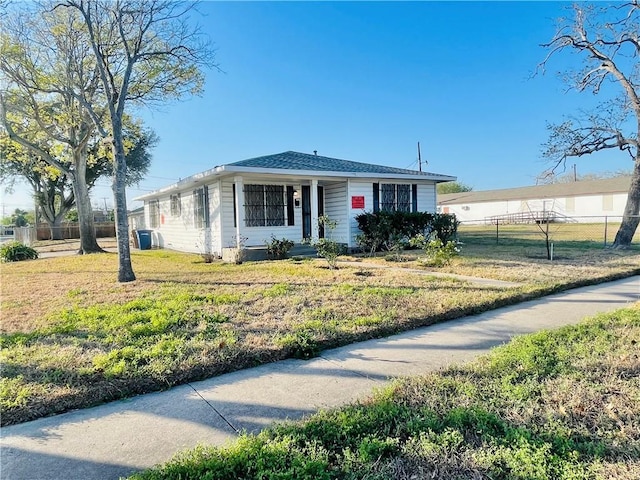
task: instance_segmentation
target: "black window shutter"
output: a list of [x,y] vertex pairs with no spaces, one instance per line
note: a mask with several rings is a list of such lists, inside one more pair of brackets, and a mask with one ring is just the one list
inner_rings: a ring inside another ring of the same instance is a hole
[[204,225],[206,228],[210,227],[209,206],[209,192],[208,194],[209,189],[207,185],[203,186],[203,198],[204,206],[203,204],[204,212]]
[[232,185],[233,207],[233,219],[234,227],[237,227],[237,220],[236,216],[237,214],[236,195],[236,187],[235,183],[233,184]]
[[373,183],[373,212],[375,213],[379,212],[380,208],[379,201],[379,183]]
[[294,226],[294,190],[293,186],[286,186],[286,197],[287,221],[289,226]]
[[417,212],[418,210],[417,197],[417,184],[412,184],[412,212]]

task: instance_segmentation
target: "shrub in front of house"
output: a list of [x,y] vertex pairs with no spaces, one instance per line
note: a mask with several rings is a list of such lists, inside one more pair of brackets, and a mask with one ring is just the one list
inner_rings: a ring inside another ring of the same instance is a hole
[[270,240],[264,240],[267,248],[267,255],[272,258],[277,259],[281,259],[286,257],[288,253],[294,246],[294,242],[285,238],[277,239],[272,233]]
[[441,241],[444,245],[455,238],[459,222],[453,214],[434,214],[426,212],[365,212],[355,217],[361,232],[356,239],[361,249],[366,252],[371,253],[378,251],[384,247],[391,251],[398,244],[397,239],[406,239],[406,243],[417,235],[428,235],[433,232]]
[[410,245],[422,249],[425,255],[420,261],[427,266],[441,267],[449,264],[453,258],[459,254],[460,250],[458,243],[454,240],[450,240],[444,243],[439,239],[435,233],[433,233],[427,236],[420,234],[414,237],[410,241]]
[[12,262],[33,259],[38,259],[38,252],[32,248],[17,241],[13,241],[4,244],[0,248],[0,259],[4,262]]
[[460,223],[454,214],[435,214],[432,221],[431,230],[442,243],[444,245],[451,241],[455,240],[457,236],[457,230]]

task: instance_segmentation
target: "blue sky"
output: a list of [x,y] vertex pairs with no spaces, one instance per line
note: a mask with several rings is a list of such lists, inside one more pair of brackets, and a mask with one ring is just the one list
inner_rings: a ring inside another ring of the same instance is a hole
[[[547,52],[539,45],[551,39],[555,29],[555,19],[568,13],[566,2],[204,2],[200,22],[215,44],[221,72],[208,70],[204,96],[164,105],[160,110],[135,112],[160,138],[149,175],[138,187],[129,188],[129,199],[217,165],[288,150],[293,150],[404,168],[417,168],[417,141],[421,143],[424,170],[451,175],[478,190],[534,185],[536,176],[548,166],[540,153],[547,136],[546,124],[594,104],[595,98],[589,93],[570,92],[554,73],[579,64],[578,56],[567,55],[553,59],[546,75],[532,76]],[[627,156],[614,152],[575,160],[579,174],[632,168]],[[14,195],[3,194],[2,203],[6,211],[32,205],[27,187],[17,188]],[[113,203],[108,178],[98,183],[92,196],[97,207]],[[130,209],[142,205],[129,201]]]

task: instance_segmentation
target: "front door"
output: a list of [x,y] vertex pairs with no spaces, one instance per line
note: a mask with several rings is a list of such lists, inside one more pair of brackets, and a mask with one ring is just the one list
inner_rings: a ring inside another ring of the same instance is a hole
[[311,205],[310,190],[310,186],[302,185],[302,216],[303,238],[306,239],[311,238]]
[[[311,238],[312,232],[312,219],[311,196],[310,197],[311,187],[307,185],[302,185],[302,214],[303,236],[306,239]],[[317,189],[318,212],[317,213],[318,217],[324,215],[324,186],[318,186]],[[319,238],[324,238],[324,228],[321,225],[318,232]]]

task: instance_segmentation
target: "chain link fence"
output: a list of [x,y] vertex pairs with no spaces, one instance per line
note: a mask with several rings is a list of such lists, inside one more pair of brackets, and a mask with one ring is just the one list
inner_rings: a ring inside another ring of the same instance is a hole
[[[512,223],[501,220],[488,220],[466,221],[460,224],[458,231],[459,240],[463,242],[483,239],[485,241],[492,239],[497,244],[506,244],[517,241],[546,239],[547,235],[551,242],[586,242],[604,247],[612,245],[622,220],[622,216],[581,216],[562,221],[534,221],[519,223]],[[636,231],[632,241],[632,246],[640,247],[640,226]]]

